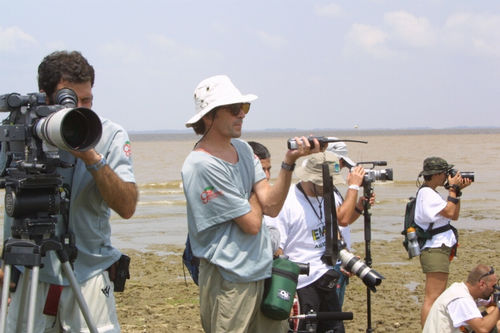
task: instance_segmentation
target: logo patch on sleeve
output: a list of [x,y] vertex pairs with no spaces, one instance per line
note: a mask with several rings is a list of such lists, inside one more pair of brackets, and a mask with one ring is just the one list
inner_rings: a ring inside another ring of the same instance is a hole
[[126,141],[123,147],[123,150],[126,156],[129,157],[131,156],[132,152],[131,148],[131,144],[130,141]]
[[213,186],[209,186],[204,189],[205,190],[201,193],[200,197],[203,204],[206,204],[211,200],[223,194],[222,191],[216,191]]

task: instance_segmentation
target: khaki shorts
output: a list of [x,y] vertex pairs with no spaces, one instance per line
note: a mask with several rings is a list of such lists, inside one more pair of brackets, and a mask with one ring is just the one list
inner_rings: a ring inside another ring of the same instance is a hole
[[451,248],[443,245],[439,248],[425,248],[421,253],[420,257],[420,261],[423,273],[431,273],[436,272],[449,273],[450,257],[451,252]]
[[224,280],[220,274],[217,266],[210,264],[207,260],[201,259],[200,264],[199,284],[200,286],[200,310],[202,326],[205,332],[214,333],[224,333],[228,332],[237,333],[256,333],[271,332],[273,333],[288,332],[288,320],[279,321],[271,319],[263,315],[259,308],[262,301],[264,286],[264,280],[254,282],[242,283],[235,283]]

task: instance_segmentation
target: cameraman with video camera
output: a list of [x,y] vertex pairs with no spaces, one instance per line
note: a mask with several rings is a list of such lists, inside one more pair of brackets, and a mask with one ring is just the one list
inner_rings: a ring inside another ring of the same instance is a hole
[[[121,252],[111,246],[110,208],[127,220],[134,214],[138,198],[138,193],[133,172],[129,136],[122,127],[106,119],[100,118],[102,125],[102,137],[95,147],[86,151],[66,150],[59,149],[59,159],[72,167],[57,168],[57,173],[62,176],[64,188],[68,189],[69,201],[69,219],[65,219],[59,214],[56,229],[56,236],[72,231],[78,253],[73,263],[74,274],[90,311],[92,322],[99,331],[120,332],[120,327],[117,318],[113,282],[116,265],[123,257]],[[40,270],[36,300],[34,332],[42,332],[53,329],[65,331],[84,331],[88,329],[67,279],[61,271],[61,264],[53,250],[48,252],[42,258],[43,266]],[[72,89],[78,98],[77,106],[91,109],[93,100],[92,89],[95,77],[94,69],[79,52],[58,51],[50,54],[43,59],[38,68],[38,80],[39,90],[46,93],[48,106],[54,104],[56,92],[64,88]],[[21,331],[25,331],[27,313],[20,310],[21,294],[20,287],[11,296],[7,320],[7,331],[12,332],[16,330],[17,317],[20,312],[24,314]],[[10,237],[13,218],[5,214],[4,229],[4,240]],[[1,159],[5,165],[6,151],[3,145]]]
[[[417,192],[415,210],[415,223],[426,232],[433,233],[432,238],[426,240],[421,250],[420,261],[422,269],[426,276],[424,300],[421,311],[421,324],[424,325],[429,311],[433,303],[445,289],[448,279],[450,262],[454,256],[458,242],[458,234],[455,228],[450,224],[451,220],[458,220],[460,209],[460,202],[461,190],[471,184],[471,178],[462,178],[460,172],[454,172],[453,165],[449,165],[445,160],[439,157],[427,157],[423,163],[423,169],[419,175],[424,177],[424,182]],[[435,189],[441,186],[448,186],[448,196],[445,201]]]

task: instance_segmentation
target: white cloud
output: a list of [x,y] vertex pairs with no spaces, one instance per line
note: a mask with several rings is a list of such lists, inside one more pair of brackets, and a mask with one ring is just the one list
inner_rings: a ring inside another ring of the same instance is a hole
[[450,16],[446,22],[443,31],[443,36],[445,43],[457,48],[462,49],[468,52],[472,52],[489,56],[500,57],[500,15],[467,13],[457,13]]
[[172,59],[179,59],[184,60],[188,58],[192,59],[196,59],[202,57],[216,57],[217,55],[214,51],[208,50],[202,50],[191,47],[178,42],[174,39],[168,37],[162,34],[149,34],[146,38],[150,43],[152,45],[159,49],[161,53],[161,56],[166,56]]
[[0,51],[14,51],[19,48],[32,46],[38,44],[35,38],[28,34],[23,31],[23,30],[16,26],[4,28],[0,27]]
[[104,45],[100,47],[101,53],[108,57],[112,58],[117,61],[118,59],[123,63],[127,64],[136,63],[140,62],[143,57],[142,52],[134,46],[119,41],[117,42],[111,42]]
[[176,47],[177,43],[172,39],[160,34],[151,34],[147,36],[147,40],[152,44],[162,48],[166,48],[168,49]]
[[436,40],[436,33],[427,18],[423,17],[417,17],[405,11],[399,11],[395,12],[389,12],[384,15],[384,22],[392,29],[392,33],[397,40],[412,47],[426,47],[435,44]]
[[390,55],[391,52],[387,49],[386,43],[388,36],[385,32],[378,28],[374,26],[367,25],[361,24],[353,24],[347,36],[347,43],[349,48],[353,48],[360,49],[372,55],[384,57]]
[[273,34],[268,33],[263,31],[258,31],[257,33],[259,38],[264,44],[273,48],[280,48],[286,45],[287,44],[287,40],[283,37],[281,35]]
[[318,16],[326,17],[331,18],[335,18],[339,16],[342,12],[342,10],[340,6],[336,4],[332,3],[323,6],[317,5],[314,6],[314,13]]

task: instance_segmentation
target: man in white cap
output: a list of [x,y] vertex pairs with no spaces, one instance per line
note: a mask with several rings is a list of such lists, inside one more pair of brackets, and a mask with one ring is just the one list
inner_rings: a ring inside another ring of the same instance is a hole
[[[348,212],[347,215],[352,217],[346,221],[347,225],[339,225],[339,229],[348,250],[351,250],[351,245],[350,224],[354,223],[363,212],[364,204],[364,197],[360,196],[355,206],[349,205],[345,207]],[[328,145],[326,150],[335,154],[339,158],[340,169],[344,168],[351,169],[353,168],[358,169],[357,173],[365,174],[364,169],[360,166],[356,166],[356,163],[352,159],[348,157],[348,150],[345,142],[340,141],[338,142],[330,142]],[[341,309],[343,305],[346,287],[349,282],[349,278],[352,274],[341,267],[341,263],[339,260],[334,268],[338,272],[341,274],[337,282],[337,293],[340,307]],[[336,205],[339,206],[343,204],[344,200],[340,192],[335,188]],[[363,178],[361,178],[361,182],[349,185],[348,194],[350,190],[359,191]],[[375,204],[375,194],[373,191],[370,201],[370,205]],[[338,183],[333,182],[335,186],[343,183],[340,180]],[[338,138],[332,137],[333,140]]]
[[286,322],[278,321],[267,318],[260,311],[265,279],[271,276],[272,260],[271,245],[266,228],[261,227],[263,214],[274,216],[278,214],[286,198],[296,160],[302,156],[319,151],[319,142],[314,140],[315,148],[311,150],[309,142],[305,137],[295,138],[299,149],[286,151],[279,175],[273,187],[266,180],[260,161],[246,142],[237,139],[241,134],[242,124],[252,102],[258,97],[251,94],[243,95],[225,75],[217,75],[204,80],[196,87],[194,94],[196,114],[185,124],[202,136],[186,159],[182,169],[182,178],[187,204],[188,231],[194,255],[200,259],[199,285],[200,289],[200,312],[203,329],[207,332],[286,332]]
[[[351,168],[355,166],[356,166],[356,164],[353,160],[348,157],[348,151],[347,146],[345,142],[339,141],[337,142],[330,142],[328,145],[326,150],[329,151],[333,152],[339,159],[341,168],[346,167]],[[331,139],[335,140],[339,139],[335,137],[331,137]]]
[[[301,180],[296,186],[292,186],[282,209],[277,218],[271,219],[280,230],[280,247],[285,255],[292,261],[310,264],[310,275],[299,275],[297,290],[301,312],[303,313],[323,311],[340,311],[336,289],[336,281],[339,275],[332,267],[321,259],[325,251],[325,223],[323,199],[323,183],[322,166],[324,162],[328,162],[334,183],[344,182],[340,172],[339,160],[333,153],[327,151],[311,155],[301,166],[296,168],[296,176]],[[353,211],[357,201],[358,192],[350,187],[359,186],[363,180],[364,168],[355,168],[348,178],[350,188],[342,205],[338,201],[336,197],[338,223],[345,226],[353,219],[360,215]],[[317,332],[323,332],[331,330],[335,332],[344,332],[343,323],[336,321],[318,322]]]

